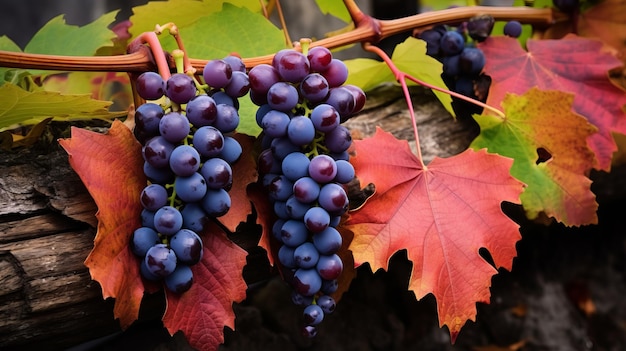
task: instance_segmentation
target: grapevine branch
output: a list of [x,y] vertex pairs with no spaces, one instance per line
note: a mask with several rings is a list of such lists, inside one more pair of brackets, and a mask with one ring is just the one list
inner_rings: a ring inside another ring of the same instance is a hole
[[[355,28],[351,31],[327,38],[312,42],[310,47],[323,46],[331,49],[357,43],[375,43],[389,36],[417,28],[424,28],[438,24],[457,24],[478,14],[491,14],[495,20],[508,20],[515,19],[522,23],[540,27],[552,25],[555,21],[555,17],[551,9],[537,9],[522,7],[486,7],[480,6],[455,8],[418,14],[395,20],[378,20],[364,14],[352,0],[345,0],[346,6],[355,24]],[[143,72],[154,69],[154,65],[151,55],[148,50],[140,50],[125,55],[107,56],[69,56],[36,54],[17,52],[0,51],[0,66],[12,68],[75,71]],[[262,63],[270,63],[274,54],[243,59],[246,66],[250,68]],[[194,68],[201,70],[209,60],[189,58],[190,63]],[[169,66],[174,66],[172,61]]]

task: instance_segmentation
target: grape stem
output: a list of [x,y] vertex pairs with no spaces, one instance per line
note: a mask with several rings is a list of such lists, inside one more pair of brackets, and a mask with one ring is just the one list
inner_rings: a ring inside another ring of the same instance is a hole
[[[343,0],[355,24],[355,28],[348,32],[312,42],[310,47],[323,46],[331,49],[356,43],[375,43],[386,37],[417,28],[424,28],[438,24],[457,24],[477,14],[491,14],[495,20],[507,20],[516,19],[522,23],[540,27],[546,27],[555,23],[555,16],[550,8],[538,9],[522,7],[488,7],[483,6],[467,7],[460,7],[417,14],[400,19],[390,20],[378,20],[364,14],[352,0]],[[131,54],[112,56],[67,56],[32,54],[20,52],[0,51],[0,67],[72,71],[106,71],[129,72],[144,72],[153,68],[153,63],[150,53],[135,47],[131,47],[138,39],[140,43],[146,43],[146,39],[139,39],[145,35],[141,34],[129,47]],[[270,63],[274,55],[268,55],[243,59],[246,66],[250,68],[262,63]],[[197,69],[202,69],[209,60],[189,58],[189,64]],[[162,56],[162,51],[155,58]],[[565,16],[558,19],[566,20]]]

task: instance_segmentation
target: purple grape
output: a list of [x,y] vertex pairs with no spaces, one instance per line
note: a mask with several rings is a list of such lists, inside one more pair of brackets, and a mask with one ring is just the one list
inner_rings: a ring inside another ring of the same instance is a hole
[[158,281],[162,279],[163,278],[159,276],[154,274],[147,268],[147,263],[146,265],[145,257],[140,263],[140,275],[145,279],[151,281]]
[[154,229],[154,216],[155,212],[144,209],[143,209],[140,214],[141,220],[141,225],[144,227],[148,227]]
[[155,72],[143,72],[135,81],[137,92],[139,96],[146,100],[156,100],[162,97],[165,93],[165,83],[163,79],[160,75]]
[[429,29],[420,33],[418,37],[426,42],[426,54],[432,57],[436,57],[440,56],[440,41],[443,33],[437,30],[433,29]]
[[217,118],[214,126],[218,129],[223,133],[228,133],[234,131],[238,127],[240,119],[238,112],[236,108],[230,105],[224,104],[217,104]]
[[167,190],[162,185],[158,184],[150,184],[145,187],[142,191],[140,195],[140,202],[145,209],[152,212],[156,211],[167,204],[168,196]]
[[318,72],[322,72],[327,70],[333,58],[330,50],[326,48],[321,46],[310,48],[307,54],[307,57],[310,63],[310,67],[311,71]]
[[205,157],[215,157],[219,155],[222,151],[224,147],[224,137],[222,133],[216,128],[212,126],[203,126],[195,132],[192,140],[193,146],[198,152],[201,155]]
[[319,257],[316,267],[316,269],[321,278],[326,280],[330,280],[337,279],[341,274],[343,270],[343,264],[340,257],[336,253],[331,255],[323,255]]
[[342,184],[346,184],[353,180],[355,176],[355,170],[353,166],[348,161],[344,160],[336,160],[337,172],[336,176],[334,180],[335,181]]
[[260,154],[257,160],[257,165],[258,163],[257,169],[261,174],[276,173],[281,171],[281,164],[274,157],[271,149],[264,149]]
[[479,42],[486,40],[491,34],[495,21],[492,15],[479,15],[471,18],[468,20],[466,27],[468,34],[471,38]]
[[223,60],[209,60],[203,70],[203,76],[205,83],[214,88],[222,88],[226,86],[230,81],[232,76],[233,71],[231,66],[227,62]]
[[161,135],[168,141],[172,143],[178,143],[188,136],[190,131],[190,126],[189,121],[186,116],[176,112],[170,112],[162,117],[159,124],[159,130]]
[[214,100],[216,104],[216,105],[223,104],[232,106],[236,109],[238,110],[239,108],[239,104],[238,99],[230,96],[226,93],[224,91],[218,90],[217,91],[213,91],[210,95]]
[[477,48],[469,47],[464,49],[460,55],[459,60],[459,67],[461,71],[467,75],[477,75],[481,72],[485,65],[485,57],[482,51]]
[[315,103],[319,102],[325,99],[328,94],[329,90],[329,84],[327,80],[321,74],[317,73],[311,73],[304,78],[300,84],[299,88],[301,96],[310,102]]
[[168,168],[157,168],[153,166],[148,162],[144,162],[143,169],[144,173],[149,180],[153,183],[166,184],[171,182],[174,178],[174,173]]
[[309,62],[306,56],[300,52],[293,50],[291,50],[280,55],[273,66],[276,69],[283,80],[292,83],[298,83],[302,81],[304,77],[309,74],[310,66]]
[[194,202],[198,201],[202,199],[206,193],[207,189],[207,184],[203,176],[196,172],[194,172],[191,176],[185,177],[176,177],[174,184],[174,188],[176,192],[177,197],[183,201],[187,203]]
[[349,118],[355,110],[356,102],[354,96],[350,91],[350,90],[344,87],[337,87],[331,89],[325,101],[325,103],[330,105],[334,107],[336,111],[340,114],[341,118],[341,122],[343,122]]
[[154,226],[155,230],[164,235],[169,236],[173,235],[179,231],[182,227],[183,219],[181,214],[179,210],[174,207],[170,206],[164,206],[155,212],[154,219]]
[[309,325],[302,327],[301,333],[304,337],[311,338],[315,337],[317,334],[317,330],[316,326]]
[[324,133],[329,132],[336,128],[340,123],[340,116],[333,106],[326,104],[320,104],[314,108],[311,112],[310,118],[316,130]]
[[287,133],[287,129],[290,121],[290,117],[285,113],[280,111],[275,110],[271,110],[263,116],[261,124],[265,134],[273,138],[277,138],[285,136]]
[[352,143],[352,137],[349,130],[343,125],[339,125],[338,127],[331,131],[325,134],[324,143],[328,150],[332,153],[341,153],[345,151],[349,148]]
[[175,73],[167,80],[166,85],[166,94],[170,99],[172,101],[179,104],[186,104],[195,96],[197,91],[194,80],[189,76],[183,73]]
[[231,166],[227,162],[220,158],[211,158],[204,163],[201,168],[200,172],[206,181],[208,188],[213,189],[220,189],[229,188],[232,184],[233,179]]
[[336,307],[336,303],[334,299],[330,296],[326,295],[322,295],[317,298],[316,304],[321,307],[322,311],[326,314],[330,314],[334,311]]
[[277,175],[273,177],[270,183],[267,187],[269,195],[272,200],[285,201],[293,194],[293,183],[283,175]]
[[190,123],[197,127],[209,126],[214,124],[217,117],[217,106],[214,99],[207,95],[199,95],[190,100],[186,108],[186,115]]
[[133,232],[130,242],[131,251],[136,255],[140,257],[144,257],[149,249],[160,242],[160,240],[157,232],[151,228],[147,227],[140,227]]
[[237,72],[241,72],[245,73],[246,71],[246,67],[242,59],[239,57],[233,55],[225,56],[222,60],[229,64],[233,73]]
[[178,176],[190,176],[199,169],[201,160],[200,161],[200,156],[197,150],[191,146],[187,145],[179,145],[172,151],[169,162],[170,167],[174,173]]
[[142,153],[145,161],[151,165],[156,168],[163,168],[169,165],[170,158],[172,153],[174,149],[174,145],[167,141],[164,137],[160,136],[156,136],[148,140],[145,145],[142,149]]
[[294,291],[292,291],[292,301],[295,305],[306,306],[312,304],[313,302],[314,297],[312,296],[304,296]]
[[181,294],[189,290],[193,283],[193,274],[190,267],[185,265],[178,265],[174,271],[164,279],[165,284],[168,290],[177,294]]
[[359,87],[357,86],[348,84],[343,86],[344,88],[349,90],[352,94],[355,100],[355,105],[352,111],[352,114],[356,113],[362,110],[363,107],[365,106],[366,98],[365,92]]
[[266,114],[272,110],[271,106],[268,106],[270,105],[266,103],[261,105],[260,105],[255,114],[255,118],[256,122],[259,127],[262,127],[262,120],[265,115]]
[[235,98],[242,97],[248,93],[250,86],[248,75],[245,72],[233,71],[231,79],[224,89],[226,93],[230,96]]
[[328,83],[331,88],[340,86],[346,82],[348,75],[348,71],[347,67],[344,62],[338,59],[332,59],[330,64],[326,70],[321,73],[326,79]]
[[328,214],[341,214],[347,210],[348,203],[348,198],[342,186],[335,183],[330,183],[325,185],[321,188],[320,193],[318,200],[321,207],[322,207],[330,213]]
[[250,86],[250,89],[255,92],[261,94],[266,95],[270,87],[274,84],[280,81],[280,76],[277,70],[273,66],[266,64],[261,64],[254,67],[250,70],[248,74]]
[[171,237],[170,246],[176,255],[178,261],[188,265],[192,265],[197,263],[203,258],[203,244],[201,238],[193,231],[189,229],[182,229],[175,234],[175,235]]
[[284,82],[277,82],[271,86],[267,93],[267,102],[273,109],[285,112],[291,111],[297,105],[299,97],[297,90],[294,86],[288,83]]
[[242,147],[236,139],[230,136],[224,136],[224,146],[222,150],[218,156],[230,164],[234,164],[241,156],[243,151]]
[[300,245],[296,247],[293,254],[296,265],[300,268],[310,268],[315,267],[317,263],[319,258],[319,254],[314,245],[310,242],[305,242]]
[[442,58],[442,65],[443,73],[448,76],[450,77],[454,77],[458,75],[459,75],[460,71],[460,55],[449,55]]
[[164,114],[162,107],[153,103],[145,103],[138,107],[135,112],[135,134],[140,142],[144,142],[150,138],[159,134],[159,123]]
[[175,270],[177,263],[176,254],[164,244],[157,244],[149,249],[146,253],[145,260],[146,267],[149,272],[155,276],[160,277],[165,277],[171,274]]
[[322,286],[320,290],[323,293],[327,295],[332,294],[338,290],[338,282],[335,278],[334,280],[323,280],[322,282]]
[[335,160],[331,157],[327,155],[317,155],[310,161],[309,168],[309,176],[313,179],[319,183],[327,183],[331,181],[335,178],[337,171]]

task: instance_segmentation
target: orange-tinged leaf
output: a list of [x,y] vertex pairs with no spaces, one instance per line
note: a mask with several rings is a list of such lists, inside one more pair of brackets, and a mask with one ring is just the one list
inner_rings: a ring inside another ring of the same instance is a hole
[[246,263],[246,252],[227,238],[224,232],[214,225],[203,233],[204,252],[201,262],[191,267],[194,275],[194,282],[190,289],[184,293],[179,295],[167,291],[167,308],[163,319],[163,323],[172,335],[181,329],[191,346],[201,351],[216,351],[224,340],[223,327],[227,326],[234,330],[235,313],[232,308],[232,303],[241,301],[245,299],[247,286],[242,276],[242,270]]
[[350,247],[357,265],[369,262],[373,270],[388,269],[389,258],[399,250],[406,249],[413,266],[409,287],[419,299],[432,292],[437,300],[440,325],[448,325],[453,341],[467,320],[474,320],[476,313],[476,302],[489,302],[491,278],[498,271],[479,255],[479,248],[485,248],[490,252],[496,266],[511,269],[516,252],[515,245],[520,238],[518,226],[501,211],[502,201],[518,203],[524,185],[510,175],[511,159],[480,151],[467,150],[460,154],[446,159],[436,158],[426,167],[411,151],[406,141],[399,141],[390,134],[378,129],[373,138],[354,141],[356,155],[351,160],[362,184],[375,183],[377,191],[362,208],[352,213],[345,225],[355,234]]
[[[514,162],[511,170],[511,174],[528,185],[521,197],[522,203],[529,218],[534,219],[539,213],[543,212],[568,226],[576,226],[597,223],[597,204],[590,188],[591,182],[588,176],[594,162],[594,155],[588,146],[587,140],[598,130],[581,116],[572,111],[573,95],[557,91],[544,91],[534,88],[522,95],[508,94],[502,102],[506,118],[492,116],[489,111],[475,117],[481,128],[481,133],[470,146],[476,149],[487,148],[490,152],[513,158]],[[538,161],[538,150],[546,150],[550,159]]]
[[581,36],[598,38],[618,51],[619,58],[626,63],[626,0],[603,0],[580,14],[578,21],[578,32]]
[[252,154],[254,138],[246,135],[237,133],[233,137],[239,142],[242,147],[242,157],[232,166],[233,176],[233,185],[229,192],[232,202],[232,206],[228,212],[223,216],[219,218],[220,222],[231,231],[235,231],[237,226],[243,221],[246,221],[248,215],[252,213],[252,206],[246,191],[248,184],[257,181],[256,162]]
[[598,128],[598,133],[592,136],[588,141],[597,158],[597,169],[610,170],[612,153],[618,149],[611,133],[616,132],[626,135],[626,93],[613,84],[609,79],[608,71],[622,65],[618,59],[602,50],[603,42],[570,35],[558,40],[527,40],[528,51],[524,50],[516,39],[507,37],[491,37],[479,45],[486,57],[485,72],[493,78],[487,102],[490,106],[499,106],[507,93],[522,94],[534,87],[545,90],[557,90],[575,94],[573,109],[585,117]]
[[130,130],[119,121],[115,121],[106,135],[73,127],[71,138],[58,141],[69,155],[69,163],[82,180],[98,207],[98,226],[93,249],[84,263],[89,268],[92,279],[101,283],[103,298],[115,297],[114,316],[120,319],[121,328],[126,328],[137,319],[140,305],[145,288],[139,273],[139,266],[135,257],[129,249],[129,239],[133,231],[141,225],[139,215],[142,209],[139,199],[140,193],[146,183],[142,168],[141,146],[136,140]]
[[273,211],[273,207],[268,199],[268,194],[263,188],[261,184],[255,183],[249,185],[247,191],[249,197],[254,205],[257,215],[256,223],[262,226],[262,233],[258,245],[266,251],[270,265],[275,265],[278,260],[273,259],[277,253],[277,249],[272,244],[272,227],[274,222],[277,218]]

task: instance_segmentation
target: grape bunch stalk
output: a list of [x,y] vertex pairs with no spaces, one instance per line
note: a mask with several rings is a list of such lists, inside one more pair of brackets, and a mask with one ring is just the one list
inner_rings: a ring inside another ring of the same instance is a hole
[[[148,183],[141,193],[140,200],[143,207],[141,214],[141,227],[136,229],[132,235],[130,246],[133,253],[140,258],[140,271],[143,278],[152,281],[163,280],[168,290],[177,293],[183,293],[191,287],[193,282],[193,273],[190,267],[201,261],[203,254],[203,243],[199,235],[212,220],[227,213],[231,206],[230,190],[233,178],[231,165],[240,158],[243,149],[232,135],[239,123],[238,99],[248,93],[249,81],[245,66],[240,58],[233,56],[208,62],[199,78],[191,72],[182,72],[182,51],[173,52],[177,61],[177,72],[165,79],[155,72],[143,72],[136,80],[136,92],[147,101],[136,109],[134,134],[143,146],[144,170]],[[205,80],[203,85],[198,79]]]
[[330,295],[338,289],[337,281],[343,270],[343,262],[338,254],[343,239],[337,228],[342,216],[348,209],[348,196],[343,186],[354,179],[355,171],[349,160],[348,149],[352,142],[351,133],[341,123],[363,108],[366,96],[359,87],[344,84],[348,74],[346,64],[332,57],[330,50],[323,47],[314,47],[308,50],[305,41],[301,52],[293,49],[280,50],[275,56],[271,64],[260,64],[249,71],[251,100],[259,107],[256,113],[256,121],[263,131],[261,138],[262,150],[258,158],[258,168],[262,183],[268,194],[276,219],[272,228],[273,237],[279,243],[278,260],[283,269],[283,277],[293,288],[292,299],[295,304],[304,306],[304,318],[303,334],[312,337],[316,335],[318,324],[335,309],[336,303]]

